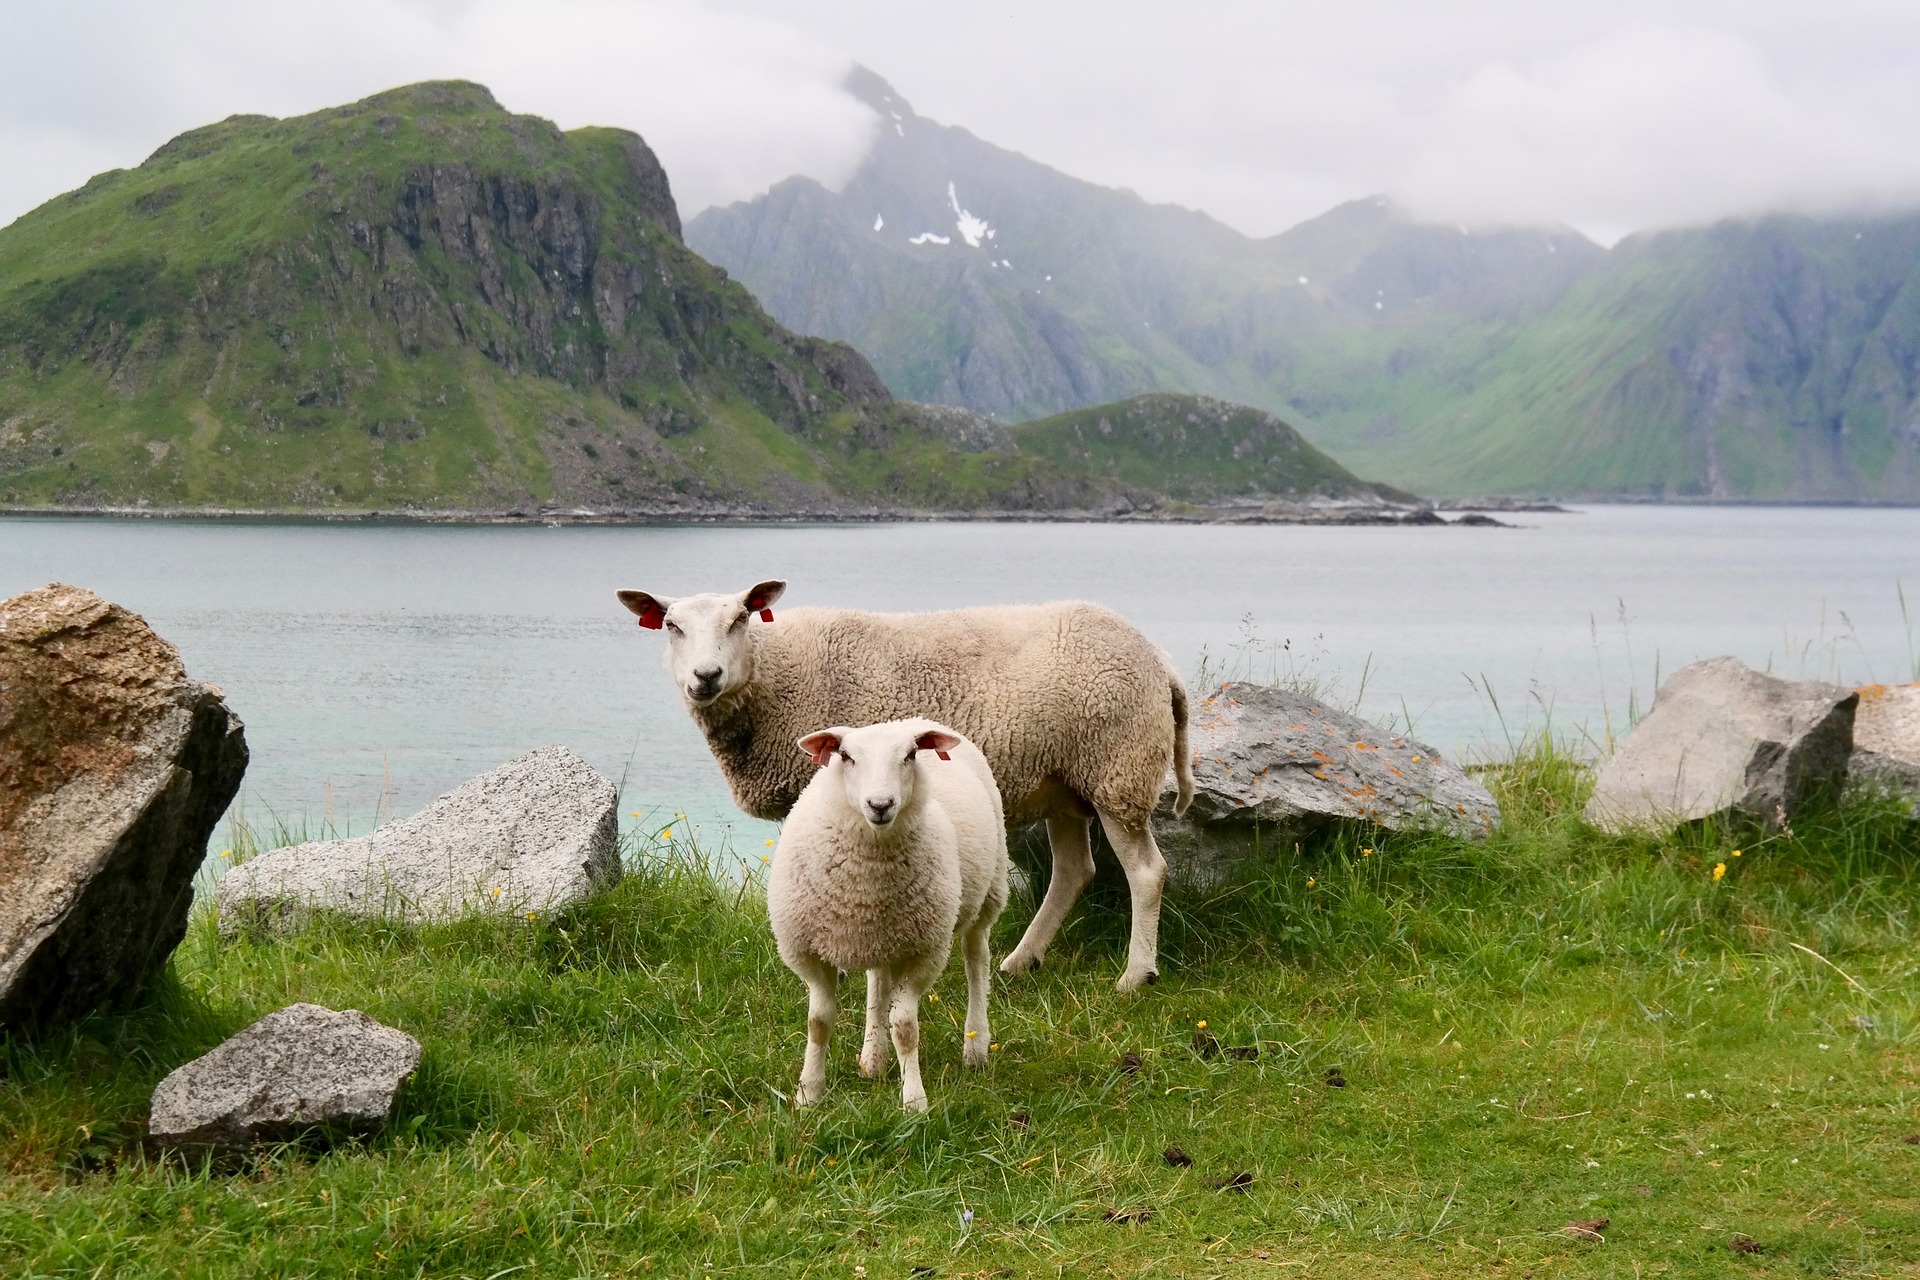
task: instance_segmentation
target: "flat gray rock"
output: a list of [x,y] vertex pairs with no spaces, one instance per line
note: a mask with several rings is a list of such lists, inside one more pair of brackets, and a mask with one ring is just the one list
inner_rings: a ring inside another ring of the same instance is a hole
[[1725,815],[1773,827],[1792,818],[1809,803],[1835,797],[1845,785],[1853,743],[1856,692],[1820,682],[1787,681],[1752,670],[1736,657],[1722,656],[1676,670],[1657,693],[1654,704],[1602,768],[1583,816],[1606,831],[1661,832],[1683,823]]
[[81,588],[54,584],[0,602],[0,1026],[28,1028],[71,1018],[139,994],[185,935],[195,874],[204,861],[209,836],[240,785],[249,758],[242,725],[218,688],[189,680],[176,650],[136,615]]
[[1486,789],[1423,742],[1395,734],[1295,691],[1232,681],[1192,706],[1189,733],[1194,758],[1195,798],[1184,819],[1170,817],[1171,791],[1163,799],[1155,835],[1176,854],[1170,860],[1185,878],[1205,880],[1245,852],[1258,836],[1277,849],[1336,821],[1366,822],[1389,830],[1438,829],[1464,837],[1483,836],[1502,821],[1498,804]]
[[365,837],[308,843],[274,850],[235,867],[219,882],[216,895],[222,930],[258,925],[291,926],[315,910],[410,922],[445,920],[473,914],[547,912],[579,900],[620,878],[616,788],[566,747],[544,746],[467,782],[410,817],[386,824]]
[[421,1046],[413,1037],[378,1022],[359,1010],[336,1011],[300,1002],[267,1015],[206,1054],[174,1070],[154,1089],[148,1141],[167,1149],[242,1147],[258,1142],[288,1141],[314,1129],[340,1134],[364,1134],[380,1128],[391,1115],[399,1088],[420,1064]]

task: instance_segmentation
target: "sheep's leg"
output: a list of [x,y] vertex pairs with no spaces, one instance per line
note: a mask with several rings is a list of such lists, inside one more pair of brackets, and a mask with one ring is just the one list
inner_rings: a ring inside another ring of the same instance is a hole
[[964,960],[968,990],[968,1001],[963,1049],[963,1061],[968,1067],[983,1068],[989,1062],[990,1034],[988,1018],[988,1000],[991,981],[990,962],[990,935],[992,919],[984,917],[968,929],[963,940]]
[[945,960],[941,956],[941,964],[935,965],[925,960],[907,963],[895,968],[891,975],[890,1029],[902,1076],[902,1107],[909,1111],[924,1112],[930,1109],[920,1070],[920,1030],[918,1007],[923,992],[933,984]]
[[888,1020],[890,984],[887,971],[883,968],[872,968],[867,972],[867,1012],[862,1051],[858,1062],[863,1075],[872,1079],[885,1075],[887,1067],[888,1041]]
[[1101,823],[1128,880],[1131,900],[1131,934],[1127,964],[1116,989],[1124,993],[1158,981],[1157,942],[1160,910],[1167,868],[1146,822],[1136,826],[1122,823],[1101,813]]
[[1019,943],[1000,965],[1002,973],[1012,975],[1039,967],[1049,945],[1072,907],[1095,874],[1090,840],[1091,820],[1077,815],[1064,815],[1046,819],[1052,858],[1052,870],[1048,888],[1041,905]]
[[824,1095],[827,1048],[833,1024],[837,1015],[837,970],[817,958],[809,957],[793,966],[808,986],[809,998],[807,1042],[800,1079],[794,1097],[795,1105],[804,1107],[816,1102]]

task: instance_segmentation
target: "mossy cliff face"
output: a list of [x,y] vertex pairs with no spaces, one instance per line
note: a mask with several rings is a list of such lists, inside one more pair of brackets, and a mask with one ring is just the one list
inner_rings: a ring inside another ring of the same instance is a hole
[[175,138],[137,169],[107,173],[0,230],[0,500],[8,504],[203,506],[279,509],[509,508],[542,503],[648,508],[726,504],[792,509],[860,497],[884,469],[863,455],[905,443],[940,450],[939,435],[897,407],[864,359],[848,347],[792,334],[771,321],[744,289],[684,247],[666,175],[637,134],[598,127],[563,133],[544,120],[507,113],[480,85],[422,84],[293,120],[240,116]]

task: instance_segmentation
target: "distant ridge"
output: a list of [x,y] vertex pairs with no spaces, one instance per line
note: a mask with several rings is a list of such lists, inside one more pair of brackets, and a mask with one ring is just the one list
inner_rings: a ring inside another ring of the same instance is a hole
[[687,225],[688,243],[744,281],[786,325],[858,346],[894,392],[1018,421],[1161,389],[1198,392],[1275,411],[1359,470],[1425,493],[1920,502],[1920,214],[1814,219],[1781,215],[1632,237],[1608,252],[1566,228],[1486,228],[1421,224],[1382,196],[1353,201],[1274,238],[1253,240],[1201,214],[1088,183],[924,117],[878,75],[857,67],[847,86],[879,119],[873,151],[839,193],[793,177],[755,200],[704,211]]

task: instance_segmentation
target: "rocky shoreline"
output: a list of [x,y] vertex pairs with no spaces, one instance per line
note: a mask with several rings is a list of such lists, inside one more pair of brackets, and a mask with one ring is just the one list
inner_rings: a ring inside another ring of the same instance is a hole
[[864,523],[1056,523],[1284,525],[1370,527],[1514,527],[1486,513],[1562,512],[1566,509],[1543,502],[1509,506],[1488,503],[1420,505],[1285,503],[1207,507],[1132,508],[1103,510],[923,510],[854,506],[801,509],[759,508],[746,503],[630,508],[611,510],[554,506],[496,511],[457,509],[334,510],[287,508],[166,508],[143,506],[43,507],[0,506],[0,516],[185,520],[261,521],[334,524],[517,525],[748,525]]

